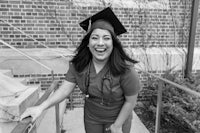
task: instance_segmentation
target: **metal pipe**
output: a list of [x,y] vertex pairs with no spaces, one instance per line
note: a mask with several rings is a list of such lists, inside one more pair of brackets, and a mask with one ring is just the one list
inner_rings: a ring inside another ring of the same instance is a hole
[[156,120],[155,133],[159,133],[160,127],[160,120],[162,108],[162,90],[163,84],[161,80],[159,80],[158,88],[157,101],[157,107],[156,116]]
[[190,88],[180,85],[167,79],[165,79],[161,77],[155,75],[148,72],[143,71],[137,68],[134,68],[142,72],[152,76],[163,81],[172,85],[178,88],[179,89],[180,89],[191,94],[195,96],[200,97],[200,93],[190,89]]
[[137,68],[134,69],[136,69],[153,77],[159,79],[158,89],[157,100],[157,105],[156,118],[155,133],[159,133],[160,127],[160,121],[162,109],[162,92],[163,82],[167,83],[176,87],[177,88],[189,93],[190,94],[194,95],[195,96],[200,97],[200,93],[192,90],[187,87],[180,85],[167,79],[157,76],[154,74],[152,74],[148,72],[143,71]]
[[[2,22],[7,24],[11,27],[12,27],[17,31],[18,31],[27,37],[37,42],[41,45],[48,49],[49,50],[57,54],[66,59],[67,59],[64,55],[59,53],[52,50],[47,46],[43,43],[38,41],[32,37],[33,36],[28,35],[24,32],[18,28],[14,26],[8,22],[3,20],[1,20]],[[72,54],[72,56],[73,56],[73,55]]]
[[51,71],[52,81],[54,81],[54,71],[53,70]]
[[52,71],[52,69],[43,64],[35,59],[31,57],[23,52],[12,46],[4,41],[0,39],[0,42],[5,45],[16,51],[21,54],[33,61],[47,69],[47,70]]
[[60,112],[59,109],[59,104],[58,102],[55,106],[55,110],[56,122],[56,133],[60,133],[61,131],[60,125],[59,112]]
[[198,12],[199,4],[199,0],[193,0],[192,5],[191,17],[190,30],[189,36],[188,47],[187,59],[186,62],[185,77],[189,77],[190,75],[192,70],[193,58],[195,43],[196,27],[198,19]]

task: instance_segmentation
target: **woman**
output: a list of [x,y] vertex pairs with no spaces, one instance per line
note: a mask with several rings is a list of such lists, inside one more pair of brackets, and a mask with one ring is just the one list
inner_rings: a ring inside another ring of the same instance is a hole
[[82,92],[86,95],[84,109],[84,121],[86,133],[129,133],[131,127],[132,111],[135,105],[137,98],[137,94],[141,89],[139,79],[137,74],[131,64],[138,62],[133,60],[127,56],[123,50],[122,46],[116,36],[126,32],[126,31],[110,8],[109,7],[80,23],[80,24],[83,29],[87,30],[87,35],[83,39],[80,45],[77,49],[77,53],[74,58],[70,62],[69,69],[66,75],[66,79],[63,83],[61,87],[54,93],[54,95],[40,105],[29,109],[22,115],[22,118],[32,115],[34,121],[44,110],[61,101],[69,95],[77,84]]

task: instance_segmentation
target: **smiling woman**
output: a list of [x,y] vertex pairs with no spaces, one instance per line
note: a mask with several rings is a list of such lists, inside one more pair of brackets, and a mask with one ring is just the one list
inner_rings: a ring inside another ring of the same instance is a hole
[[31,108],[26,111],[22,117],[23,118],[29,115],[33,116],[34,121],[44,110],[61,101],[69,95],[77,84],[80,89],[85,95],[84,116],[84,121],[85,129],[86,133],[130,133],[132,118],[132,112],[137,100],[137,96],[141,88],[140,82],[138,76],[138,75],[133,66],[137,62],[129,57],[125,52],[122,47],[122,43],[118,40],[117,36],[126,32],[126,30],[114,13],[110,7],[108,7],[80,23],[80,25],[87,33],[79,46],[76,51],[76,54],[70,62],[69,67],[65,80],[58,90],[52,96],[39,106]]
[[[141,88],[139,80],[137,74],[132,66],[129,65],[125,62],[129,62],[134,64],[138,61],[133,60],[126,55],[122,48],[121,42],[118,40],[117,36],[126,32],[125,28],[118,19],[112,11],[111,8],[107,8],[102,11],[96,14],[80,23],[80,25],[87,33],[77,50],[77,55],[73,58],[71,62],[71,66],[67,75],[67,80],[74,82],[78,82],[80,89],[84,92],[86,92],[84,115],[85,129],[87,133],[102,133],[108,130],[114,133],[129,133],[130,129],[132,114],[131,116],[131,112],[136,103],[137,95]],[[79,72],[84,75],[80,77],[75,73]],[[82,82],[87,79],[85,87]],[[70,77],[73,77],[77,80],[74,80]]]

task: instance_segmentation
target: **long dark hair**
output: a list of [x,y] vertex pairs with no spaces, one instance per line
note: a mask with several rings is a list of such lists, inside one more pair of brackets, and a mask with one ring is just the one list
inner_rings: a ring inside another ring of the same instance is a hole
[[[124,74],[127,68],[128,70],[129,66],[126,62],[126,61],[130,62],[134,64],[138,62],[138,61],[131,59],[125,52],[122,47],[121,43],[117,37],[114,33],[110,31],[112,37],[113,43],[113,49],[108,61],[109,70],[113,76],[117,76],[121,74]],[[90,36],[93,30],[92,30],[86,34],[80,44],[76,51],[77,53],[74,57],[71,62],[72,62],[74,66],[76,71],[81,72],[82,72],[92,59],[92,55],[88,47],[89,41]]]

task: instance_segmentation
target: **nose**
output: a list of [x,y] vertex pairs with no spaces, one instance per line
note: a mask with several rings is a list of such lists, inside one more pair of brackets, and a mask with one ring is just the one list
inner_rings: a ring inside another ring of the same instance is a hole
[[98,46],[99,45],[104,45],[104,40],[101,38],[99,38]]

